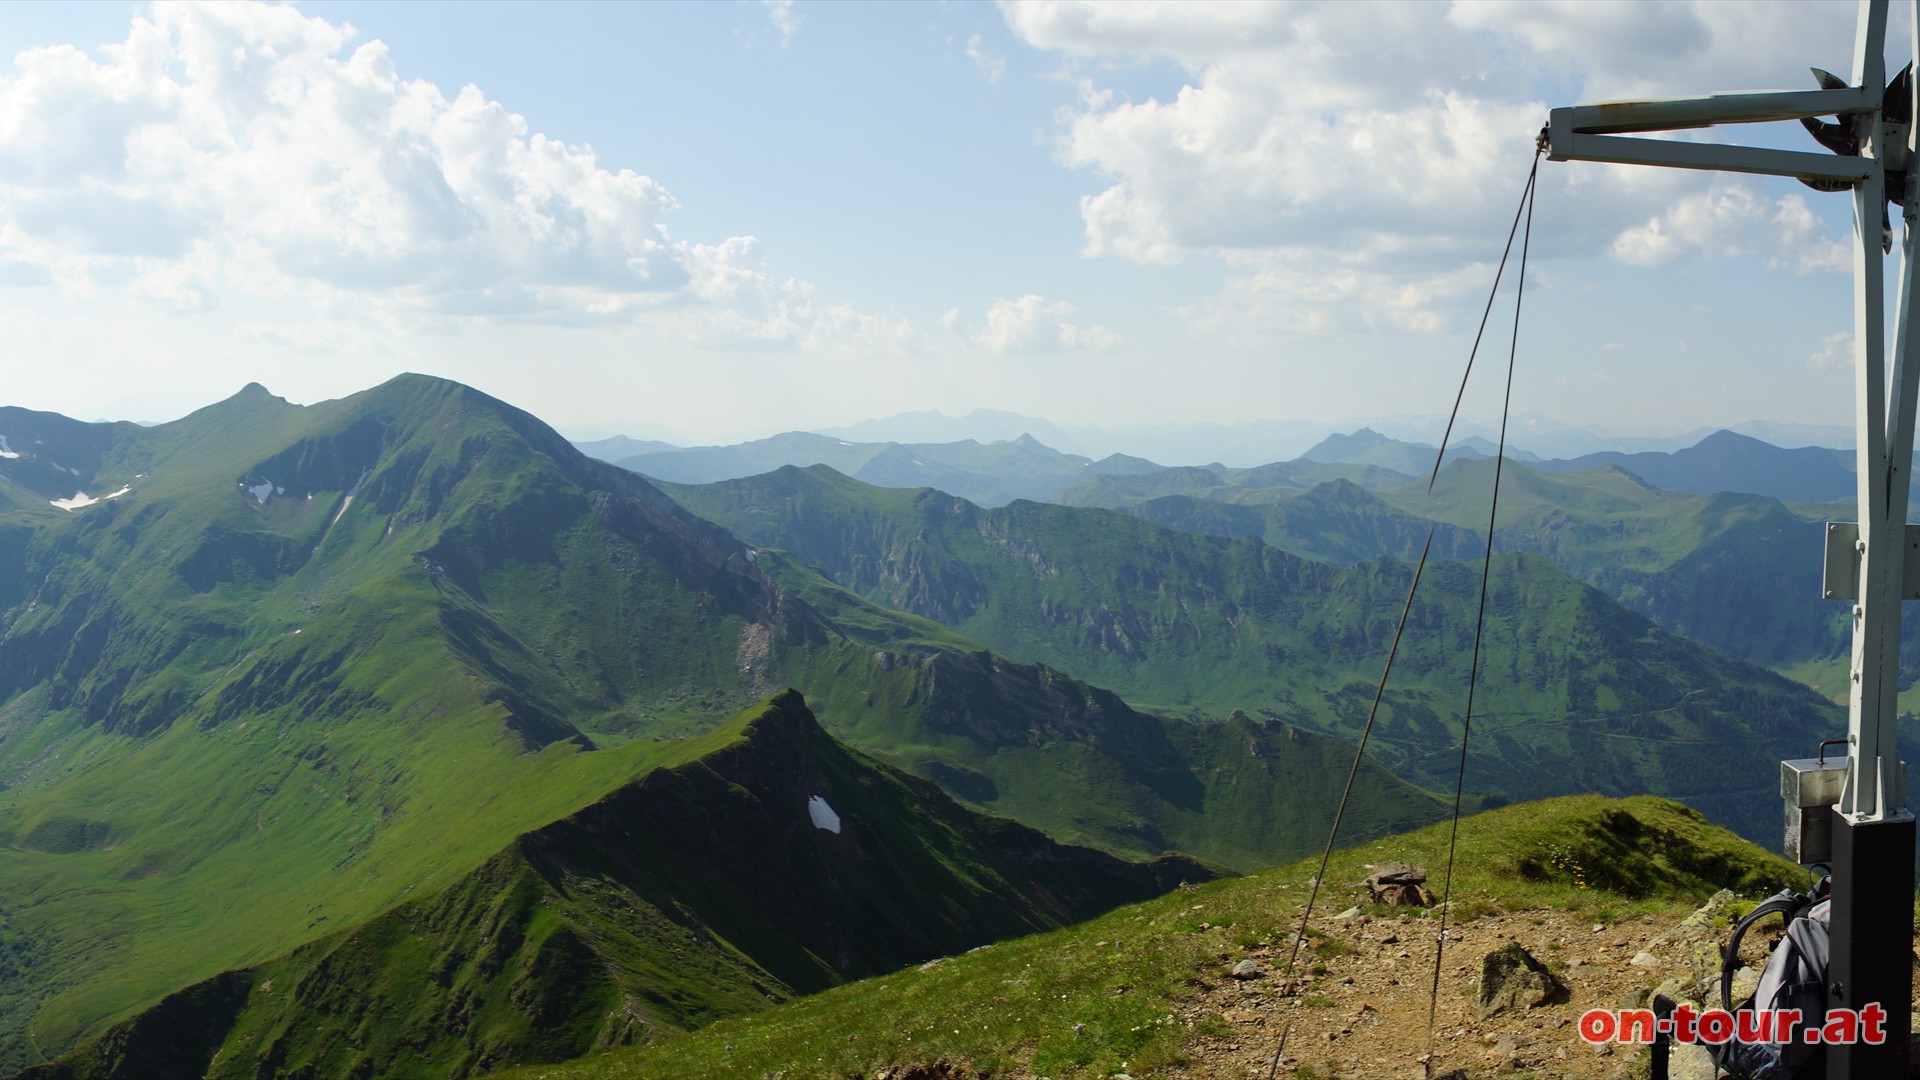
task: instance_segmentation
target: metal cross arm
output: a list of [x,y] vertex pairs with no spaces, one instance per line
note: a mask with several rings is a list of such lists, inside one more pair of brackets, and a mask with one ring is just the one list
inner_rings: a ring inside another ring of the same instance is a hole
[[1877,112],[1881,106],[1881,92],[1863,86],[1835,90],[1779,91],[1715,95],[1703,98],[1605,103],[1552,109],[1547,130],[1547,157],[1554,161],[1577,160],[1728,171],[1854,183],[1866,179],[1877,165],[1867,158],[1740,146],[1620,137],[1620,133],[1688,129],[1735,123],[1760,123]]
[[1716,94],[1701,98],[1613,102],[1553,109],[1552,113],[1556,127],[1563,121],[1574,134],[1614,134],[1707,127],[1719,124],[1770,122],[1875,111],[1881,105],[1878,97],[1857,86],[1809,91],[1766,91]]

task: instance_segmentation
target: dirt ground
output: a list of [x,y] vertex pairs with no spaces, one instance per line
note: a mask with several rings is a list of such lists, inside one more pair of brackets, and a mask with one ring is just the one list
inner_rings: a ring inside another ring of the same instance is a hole
[[[1579,1038],[1575,1021],[1589,1007],[1618,1007],[1629,993],[1662,982],[1661,969],[1632,965],[1649,941],[1667,929],[1647,918],[1615,923],[1594,933],[1592,920],[1559,909],[1502,913],[1451,927],[1437,998],[1431,996],[1437,922],[1409,915],[1318,920],[1316,927],[1333,944],[1302,950],[1295,982],[1318,966],[1326,971],[1287,995],[1278,970],[1286,962],[1285,950],[1255,949],[1245,955],[1266,969],[1261,979],[1215,979],[1186,1006],[1183,1017],[1200,1031],[1189,1047],[1194,1064],[1181,1075],[1209,1080],[1267,1076],[1283,1028],[1287,1041],[1278,1076],[1291,1077],[1303,1064],[1322,1077],[1394,1080],[1425,1080],[1424,1055],[1434,1053],[1434,1076],[1449,1070],[1590,1079],[1614,1073],[1636,1048],[1589,1046]],[[1517,941],[1567,985],[1566,1001],[1480,1020],[1478,990],[1481,959],[1510,940]],[[1229,1033],[1218,1036],[1219,1023],[1205,1023],[1212,1016],[1226,1023]],[[1436,1002],[1429,1044],[1429,1000]],[[1681,957],[1669,957],[1661,966],[1678,968]]]
[[[1276,1077],[1336,1080],[1423,1080],[1463,1069],[1469,1078],[1620,1080],[1646,1076],[1647,1054],[1639,1045],[1590,1045],[1579,1036],[1577,1021],[1587,1009],[1635,1007],[1655,988],[1675,997],[1718,995],[1718,949],[1728,933],[1722,899],[1685,919],[1635,916],[1607,924],[1562,909],[1494,913],[1450,927],[1438,995],[1432,994],[1437,921],[1411,915],[1315,917],[1313,929],[1325,935],[1299,955],[1293,994],[1280,981],[1286,950],[1258,948],[1220,958],[1220,971],[1204,975],[1181,1017],[1192,1023],[1188,1065],[1173,1075],[1203,1080],[1267,1078],[1283,1029],[1287,1036]],[[1563,982],[1563,998],[1525,1011],[1506,1011],[1482,1020],[1478,1000],[1482,959],[1515,940]],[[1712,1078],[1711,1065],[1701,1048],[1675,1048],[1673,1079]],[[1742,954],[1757,968],[1777,935],[1777,922],[1770,920],[1752,932]],[[1263,969],[1257,978],[1234,979],[1230,969],[1244,958]]]

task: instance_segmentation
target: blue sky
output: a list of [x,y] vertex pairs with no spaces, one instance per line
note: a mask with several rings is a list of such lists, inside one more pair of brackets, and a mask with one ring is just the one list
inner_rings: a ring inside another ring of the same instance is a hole
[[[831,4],[795,3],[11,5],[0,27],[0,401],[88,418],[169,419],[257,381],[298,402],[343,396],[410,369],[460,379],[531,410],[567,432],[722,442],[921,409],[1003,409],[1085,426],[1417,415],[1446,410],[1547,107],[1582,100],[1811,85],[1805,67],[1850,68],[1853,4]],[[1544,163],[1515,408],[1562,422],[1623,431],[1678,430],[1756,420],[1851,423],[1847,199],[1780,182],[1575,163]],[[1795,129],[1759,137],[1797,146]]]

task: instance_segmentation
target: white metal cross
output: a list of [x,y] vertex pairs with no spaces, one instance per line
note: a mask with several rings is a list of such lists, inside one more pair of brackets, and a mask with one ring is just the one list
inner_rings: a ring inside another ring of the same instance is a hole
[[[1886,0],[1860,0],[1851,84],[1817,72],[1824,90],[1713,95],[1705,98],[1587,105],[1553,110],[1544,137],[1549,158],[1668,166],[1796,177],[1828,191],[1851,186],[1854,202],[1854,315],[1858,531],[1830,525],[1825,594],[1854,597],[1847,768],[1836,806],[1813,809],[1832,830],[1831,956],[1826,985],[1828,1007],[1881,1008],[1888,1019],[1883,1043],[1828,1046],[1826,1076],[1841,1080],[1907,1076],[1910,1069],[1915,820],[1906,809],[1905,777],[1897,751],[1901,603],[1920,587],[1920,533],[1906,524],[1913,457],[1916,385],[1920,371],[1910,319],[1920,282],[1915,273],[1916,182],[1909,182],[1920,79],[1900,79],[1901,97],[1888,100],[1885,57]],[[1634,137],[1634,133],[1801,119],[1835,155]],[[1902,270],[1890,380],[1885,338],[1884,297],[1885,214],[1889,197],[1902,208]],[[1920,17],[1914,18],[1910,54],[1920,58]],[[1850,540],[1853,550],[1835,550],[1834,537]],[[1812,121],[1835,115],[1836,126]]]

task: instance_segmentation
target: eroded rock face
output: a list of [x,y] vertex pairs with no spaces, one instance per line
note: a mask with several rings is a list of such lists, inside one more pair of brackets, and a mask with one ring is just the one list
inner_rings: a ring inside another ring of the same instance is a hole
[[1479,1000],[1479,1016],[1486,1019],[1506,1010],[1522,1011],[1565,998],[1567,989],[1551,972],[1516,941],[1510,940],[1505,946],[1483,958]]

